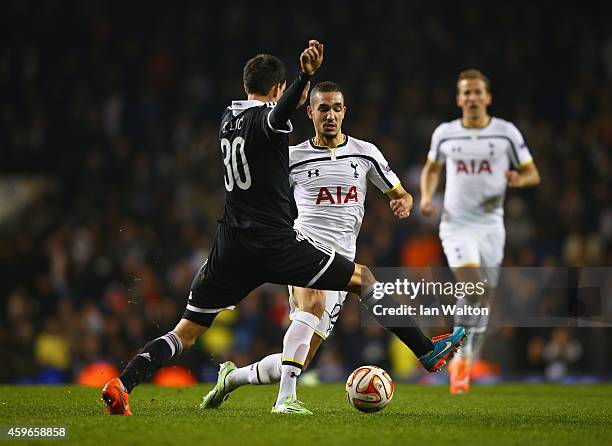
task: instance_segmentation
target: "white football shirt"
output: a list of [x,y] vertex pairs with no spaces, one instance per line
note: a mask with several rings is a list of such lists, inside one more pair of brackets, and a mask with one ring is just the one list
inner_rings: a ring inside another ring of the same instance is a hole
[[384,193],[389,192],[400,186],[400,182],[382,154],[374,144],[347,136],[344,142],[336,148],[319,147],[314,145],[313,140],[308,140],[298,145],[289,147],[289,181],[294,190],[294,196],[298,210],[298,216],[294,223],[294,227],[304,234],[333,248],[340,254],[351,260],[355,258],[356,242],[364,214],[364,204],[368,180]]
[[505,175],[511,165],[518,169],[532,162],[532,157],[519,130],[510,122],[493,117],[487,126],[480,128],[465,128],[460,119],[439,125],[433,133],[428,159],[446,165],[446,182],[442,225],[478,225],[503,224],[503,207],[507,183]]

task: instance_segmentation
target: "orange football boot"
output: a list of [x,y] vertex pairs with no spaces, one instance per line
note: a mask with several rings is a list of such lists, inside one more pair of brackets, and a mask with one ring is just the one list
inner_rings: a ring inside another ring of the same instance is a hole
[[448,367],[450,376],[450,394],[464,394],[469,392],[470,386],[470,382],[471,362],[464,358],[454,358],[450,363]]
[[102,388],[102,399],[107,407],[109,414],[114,415],[119,415],[132,416],[132,414],[129,403],[129,394],[125,391],[119,378],[113,378]]

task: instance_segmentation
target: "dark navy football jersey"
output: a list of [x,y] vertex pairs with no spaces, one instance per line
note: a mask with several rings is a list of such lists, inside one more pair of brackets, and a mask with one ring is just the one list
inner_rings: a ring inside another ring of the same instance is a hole
[[294,204],[288,178],[288,135],[292,130],[291,122],[287,121],[285,128],[273,128],[269,121],[269,115],[275,104],[252,100],[232,101],[222,116],[219,136],[224,168],[224,181],[226,192],[225,204],[222,222],[233,228],[264,231],[292,230],[293,222],[292,208]]

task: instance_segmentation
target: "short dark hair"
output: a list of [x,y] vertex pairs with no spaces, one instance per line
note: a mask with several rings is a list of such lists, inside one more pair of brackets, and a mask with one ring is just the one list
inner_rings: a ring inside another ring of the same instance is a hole
[[332,81],[323,81],[318,83],[311,89],[310,96],[310,103],[312,106],[312,101],[315,94],[317,93],[336,92],[340,92],[344,97],[343,93],[338,84]]
[[457,90],[459,93],[459,84],[462,80],[471,79],[478,79],[483,81],[487,92],[491,94],[491,84],[489,78],[480,71],[476,69],[468,69],[461,72],[458,77],[457,82]]
[[286,69],[282,61],[275,56],[267,54],[259,54],[246,63],[243,70],[243,82],[247,94],[267,95],[272,87],[275,85],[284,83],[286,80]]

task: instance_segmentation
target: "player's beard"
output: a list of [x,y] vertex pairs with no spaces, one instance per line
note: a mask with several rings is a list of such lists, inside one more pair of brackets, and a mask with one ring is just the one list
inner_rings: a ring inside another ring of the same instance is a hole
[[323,131],[322,134],[323,138],[326,140],[332,140],[338,136],[339,131],[331,132],[327,132]]

